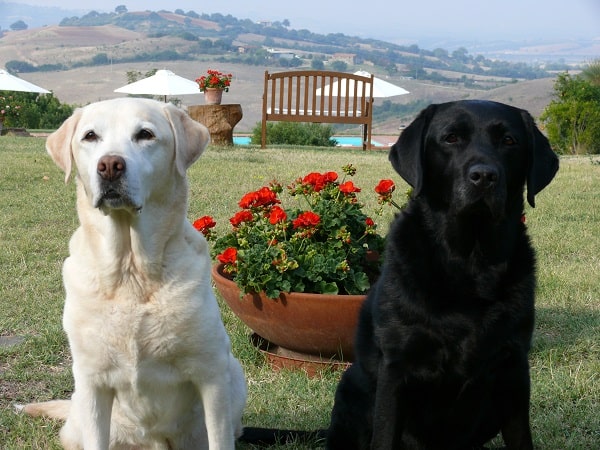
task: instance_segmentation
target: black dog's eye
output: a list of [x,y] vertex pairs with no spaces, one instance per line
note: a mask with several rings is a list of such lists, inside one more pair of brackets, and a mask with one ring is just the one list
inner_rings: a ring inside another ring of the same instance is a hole
[[454,144],[458,142],[459,141],[459,137],[455,134],[454,133],[450,133],[444,137],[444,142],[448,144]]
[[518,143],[516,139],[511,136],[508,135],[503,137],[503,144],[508,146],[512,146],[517,144]]
[[136,134],[135,139],[138,140],[150,140],[154,138],[154,135],[150,130],[146,129],[142,129]]
[[84,141],[93,142],[98,140],[98,137],[94,131],[90,130],[84,135],[83,139]]

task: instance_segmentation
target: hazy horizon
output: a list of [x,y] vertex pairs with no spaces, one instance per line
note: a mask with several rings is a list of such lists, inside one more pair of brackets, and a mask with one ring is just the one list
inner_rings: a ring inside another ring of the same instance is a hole
[[66,11],[79,11],[82,15],[90,11],[111,12],[119,5],[125,5],[129,11],[149,10],[194,11],[199,14],[220,13],[242,19],[277,21],[288,20],[293,29],[305,29],[320,34],[339,33],[408,44],[426,40],[430,42],[439,41],[465,40],[486,42],[495,41],[546,41],[570,39],[600,39],[600,0],[573,0],[567,4],[562,0],[547,0],[543,3],[531,0],[508,0],[482,5],[480,1],[470,0],[427,0],[390,7],[389,0],[330,2],[311,0],[295,3],[283,2],[279,0],[264,0],[260,4],[243,0],[231,0],[222,4],[206,4],[191,0],[161,0],[153,1],[131,0],[103,2],[102,7],[92,0],[22,0],[18,1],[0,1],[0,11],[3,3],[15,3],[59,8]]

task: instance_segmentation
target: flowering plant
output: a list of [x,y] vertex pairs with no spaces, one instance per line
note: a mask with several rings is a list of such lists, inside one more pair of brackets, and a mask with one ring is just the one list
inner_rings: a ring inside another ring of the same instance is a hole
[[208,88],[218,88],[222,89],[227,93],[229,89],[231,82],[233,74],[226,74],[216,70],[209,69],[207,72],[207,75],[203,75],[195,80],[198,83],[200,91],[203,92]]
[[15,100],[12,96],[5,97],[0,95],[0,122],[6,123],[4,124],[8,126],[15,124],[13,122],[17,120],[20,114],[21,107]]
[[[229,219],[232,226],[231,232],[217,238],[214,232],[215,222],[209,215],[194,221],[194,227],[214,242],[212,253],[244,293],[264,291],[269,298],[277,298],[281,292],[302,292],[336,294],[363,294],[368,290],[372,278],[378,275],[380,261],[384,246],[384,238],[378,234],[374,220],[363,212],[364,205],[358,201],[357,194],[362,190],[344,176],[354,176],[356,169],[351,165],[343,166],[344,178],[339,181],[337,172],[311,173],[299,179],[286,188],[288,194],[296,199],[298,204],[306,204],[307,208],[284,208],[279,196],[285,189],[276,181],[244,195],[238,204],[242,209]],[[375,190],[379,196],[379,214],[384,204],[394,204],[391,195],[395,187],[391,180],[381,180]],[[368,258],[373,252],[376,258]]]

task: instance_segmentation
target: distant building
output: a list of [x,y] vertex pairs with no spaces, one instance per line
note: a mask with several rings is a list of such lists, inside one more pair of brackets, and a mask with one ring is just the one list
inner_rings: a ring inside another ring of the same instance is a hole
[[237,51],[239,54],[243,54],[255,51],[259,48],[255,45],[240,44],[242,45],[237,45]]
[[335,61],[340,61],[344,62],[349,65],[355,65],[356,63],[356,56],[355,54],[345,53],[335,53],[330,57],[330,62]]
[[276,50],[272,48],[267,48],[268,53],[273,57],[275,58],[284,59],[293,59],[297,56],[294,52],[287,50]]

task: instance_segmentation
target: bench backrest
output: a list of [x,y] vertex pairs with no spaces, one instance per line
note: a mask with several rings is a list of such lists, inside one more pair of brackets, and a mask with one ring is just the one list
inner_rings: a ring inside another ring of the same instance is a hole
[[266,121],[280,121],[326,123],[346,123],[363,125],[363,148],[370,148],[371,136],[373,93],[373,74],[369,77],[342,72],[328,71],[313,71],[309,70],[272,73],[265,71],[262,116],[262,147],[266,147]]

